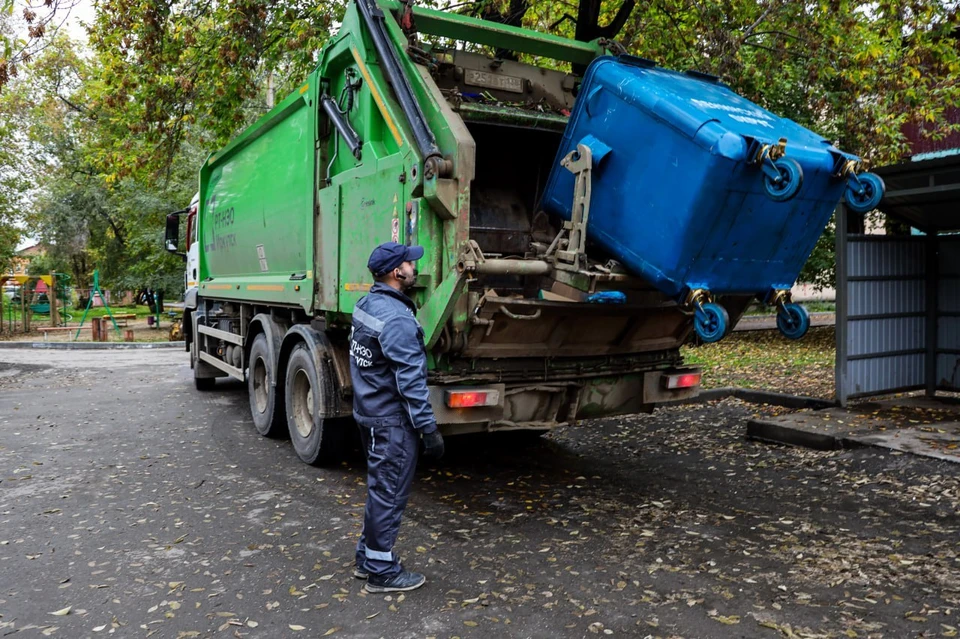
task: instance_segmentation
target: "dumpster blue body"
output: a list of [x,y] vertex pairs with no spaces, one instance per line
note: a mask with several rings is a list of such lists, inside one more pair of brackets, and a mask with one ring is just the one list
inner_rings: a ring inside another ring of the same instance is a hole
[[[824,139],[792,121],[778,117],[728,89],[711,76],[662,70],[643,60],[625,57],[597,59],[588,69],[544,193],[542,209],[570,220],[575,178],[559,161],[580,143],[590,147],[593,154],[592,195],[586,236],[636,274],[645,278],[667,294],[682,299],[691,290],[702,289],[718,294],[765,294],[772,289],[790,289],[844,193],[847,179],[836,176],[839,167],[856,157],[839,151]],[[776,202],[766,191],[761,165],[753,161],[760,146],[775,143],[786,137],[786,156],[802,166],[802,185],[791,199]]]

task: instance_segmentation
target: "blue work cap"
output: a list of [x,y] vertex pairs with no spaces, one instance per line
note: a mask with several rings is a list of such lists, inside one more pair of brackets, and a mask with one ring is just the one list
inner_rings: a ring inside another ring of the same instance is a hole
[[379,277],[399,267],[403,262],[419,260],[425,254],[422,246],[405,246],[395,242],[387,242],[376,247],[371,254],[367,265],[374,277]]

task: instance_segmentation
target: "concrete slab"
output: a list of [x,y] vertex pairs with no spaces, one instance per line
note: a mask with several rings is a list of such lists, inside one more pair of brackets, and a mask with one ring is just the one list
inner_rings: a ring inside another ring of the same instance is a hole
[[908,428],[865,435],[861,435],[857,440],[865,445],[871,445],[925,456],[956,463],[960,463],[960,422],[949,422],[917,428]]
[[817,410],[805,410],[778,416],[758,418],[748,421],[747,437],[758,440],[825,450],[865,446],[876,446],[956,463],[960,463],[960,401],[951,397],[903,397],[855,404],[846,408],[834,407]]

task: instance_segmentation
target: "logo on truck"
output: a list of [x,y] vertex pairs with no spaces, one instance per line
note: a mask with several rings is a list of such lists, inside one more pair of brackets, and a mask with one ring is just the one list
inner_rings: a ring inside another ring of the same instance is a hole
[[235,214],[233,206],[222,210],[217,207],[216,194],[208,199],[206,217],[211,223],[209,227],[211,241],[207,242],[205,236],[204,251],[209,252],[220,250],[226,250],[237,245],[236,233],[224,233],[224,230],[233,225]]

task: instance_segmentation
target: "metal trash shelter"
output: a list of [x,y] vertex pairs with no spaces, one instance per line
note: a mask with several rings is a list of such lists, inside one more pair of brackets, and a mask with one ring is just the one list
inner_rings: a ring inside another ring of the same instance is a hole
[[890,393],[923,390],[931,397],[939,391],[960,391],[960,148],[916,155],[909,161],[875,170],[886,182],[887,192],[878,209],[916,228],[922,234],[902,235],[865,235],[863,220],[841,205],[837,214],[837,317],[836,393],[838,402],[845,407],[849,400]]

